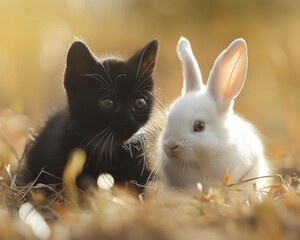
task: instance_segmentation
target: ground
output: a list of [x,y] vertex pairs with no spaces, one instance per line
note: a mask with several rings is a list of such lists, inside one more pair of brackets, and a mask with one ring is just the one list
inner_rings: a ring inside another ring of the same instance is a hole
[[[129,190],[117,188],[106,176],[99,183],[99,188],[93,193],[82,192],[75,188],[69,177],[63,187],[63,192],[58,190],[57,186],[29,186],[23,187],[15,186],[13,176],[21,155],[18,151],[22,152],[29,135],[26,117],[7,110],[1,113],[1,133],[0,212],[0,239],[128,239],[249,239],[299,239],[300,233],[300,180],[297,175],[297,169],[278,169],[278,173],[271,176],[276,182],[262,190],[240,191],[238,186],[217,188],[212,186],[207,193],[201,192],[201,187],[197,192],[189,193],[178,189],[168,190],[156,184],[151,185],[143,195],[132,194]],[[227,175],[225,182],[229,180]]]

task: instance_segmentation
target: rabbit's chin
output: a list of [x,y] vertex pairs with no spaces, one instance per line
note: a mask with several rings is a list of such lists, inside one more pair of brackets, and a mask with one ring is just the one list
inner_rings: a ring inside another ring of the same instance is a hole
[[166,158],[164,163],[163,166],[163,174],[165,175],[166,179],[166,184],[169,186],[181,188],[186,190],[188,189],[193,190],[191,189],[196,190],[197,184],[200,183],[205,189],[206,187],[207,182],[205,179],[205,174],[202,174],[202,170],[198,168],[199,167],[194,164],[185,160],[187,159],[171,158]]
[[163,149],[163,151],[167,158],[170,159],[179,159],[180,157],[180,151],[179,151],[176,149],[172,150],[167,147],[164,144]]

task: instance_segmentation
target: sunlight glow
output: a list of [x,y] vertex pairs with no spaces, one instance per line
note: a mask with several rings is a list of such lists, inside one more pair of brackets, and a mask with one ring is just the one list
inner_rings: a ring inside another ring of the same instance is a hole
[[203,193],[203,184],[202,186],[201,182],[198,182],[196,186],[197,186],[198,191],[201,193]]
[[104,190],[108,190],[112,188],[114,184],[114,179],[111,175],[106,173],[107,174],[102,174],[98,177],[97,182],[97,184],[99,188]]
[[50,229],[48,225],[42,216],[38,211],[36,211],[33,205],[29,203],[24,203],[19,210],[19,216],[22,221],[31,226],[33,233],[37,238],[42,239],[47,239],[49,238],[51,233]]

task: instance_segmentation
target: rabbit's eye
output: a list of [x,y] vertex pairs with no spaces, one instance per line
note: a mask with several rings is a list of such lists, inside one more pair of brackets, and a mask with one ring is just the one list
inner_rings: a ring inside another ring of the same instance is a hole
[[194,130],[195,132],[199,132],[204,131],[205,127],[205,125],[203,121],[196,121],[194,125]]

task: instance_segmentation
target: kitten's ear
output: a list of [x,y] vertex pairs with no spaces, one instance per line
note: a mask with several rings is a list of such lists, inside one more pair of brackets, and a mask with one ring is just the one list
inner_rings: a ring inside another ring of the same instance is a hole
[[96,57],[93,54],[85,43],[79,40],[76,40],[71,46],[68,52],[67,56],[67,60],[66,67],[67,65],[66,71],[75,75],[83,73],[88,73],[92,67],[94,67],[97,63]]
[[129,60],[131,62],[136,64],[137,66],[137,76],[141,76],[145,74],[146,73],[151,74],[153,71],[155,65],[156,57],[158,49],[158,40],[152,40],[145,45],[143,49],[140,50],[132,56]]

